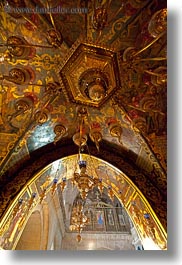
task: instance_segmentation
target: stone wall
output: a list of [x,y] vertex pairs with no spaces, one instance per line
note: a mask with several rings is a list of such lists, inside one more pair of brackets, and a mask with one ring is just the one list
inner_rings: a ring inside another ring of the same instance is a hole
[[106,234],[92,233],[83,233],[81,234],[82,238],[81,242],[78,243],[76,239],[77,233],[65,233],[65,235],[62,241],[62,244],[61,249],[66,250],[135,250],[134,246],[132,245],[132,241],[133,239],[131,234],[126,234],[120,233],[116,234],[112,233]]

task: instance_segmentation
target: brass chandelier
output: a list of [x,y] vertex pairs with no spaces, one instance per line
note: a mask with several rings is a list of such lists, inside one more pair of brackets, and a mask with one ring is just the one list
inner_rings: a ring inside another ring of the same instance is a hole
[[[86,107],[80,107],[78,110],[78,122],[77,127],[78,129],[72,138],[74,143],[78,146],[77,160],[75,164],[75,169],[73,175],[70,179],[73,186],[77,188],[83,201],[87,198],[88,193],[95,187],[99,190],[102,195],[104,189],[104,185],[101,177],[98,176],[94,162],[91,156],[87,142],[88,138],[88,134],[91,139],[95,144],[98,151],[99,151],[99,143],[102,139],[101,131],[99,127],[94,128],[86,123],[86,119],[88,122],[88,115]],[[108,186],[107,189],[109,198],[112,200],[114,199],[114,194],[111,186]],[[63,192],[64,188],[65,190],[67,180],[65,176],[60,183],[60,186]],[[84,150],[88,153],[89,157],[89,161],[83,160]],[[89,167],[91,171],[90,174],[87,174],[87,167]],[[92,129],[89,130],[86,129],[86,126]],[[88,166],[88,161],[90,164]]]
[[80,235],[83,229],[89,222],[89,221],[88,217],[84,214],[83,209],[83,205],[81,201],[76,203],[78,204],[74,206],[72,212],[71,220],[69,229],[72,231],[77,231],[78,233],[77,237],[76,238],[79,243],[81,240],[81,235]]
[[90,175],[86,174],[87,161],[83,160],[79,160],[78,165],[79,163],[80,172],[78,173],[74,173],[73,177],[71,180],[73,185],[77,187],[80,193],[82,199],[85,200],[87,196],[89,191],[93,189],[94,187],[98,187],[99,191],[102,193],[104,186],[103,188],[102,179],[100,178],[95,178],[92,176],[88,176]]

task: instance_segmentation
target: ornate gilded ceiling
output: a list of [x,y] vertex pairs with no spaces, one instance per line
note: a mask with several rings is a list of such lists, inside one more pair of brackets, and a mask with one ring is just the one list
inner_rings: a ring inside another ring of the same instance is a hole
[[[110,152],[116,153],[132,163],[140,171],[149,176],[154,185],[160,189],[166,196],[167,106],[166,19],[166,1],[139,1],[135,0],[121,1],[108,0],[48,1],[21,0],[19,1],[10,0],[1,2],[0,23],[0,156],[1,175],[3,184],[7,181],[5,176],[10,176],[32,157],[36,150],[47,146],[53,150],[71,140],[74,134],[79,131],[79,120],[85,111],[83,132],[89,135],[89,140],[94,142],[101,151],[102,147],[108,146]],[[21,8],[29,11],[23,13]]]

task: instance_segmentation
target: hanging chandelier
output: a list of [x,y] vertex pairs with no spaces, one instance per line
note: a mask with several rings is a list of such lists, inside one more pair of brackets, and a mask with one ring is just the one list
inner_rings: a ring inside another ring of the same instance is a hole
[[93,189],[94,187],[98,187],[99,191],[102,193],[104,186],[103,188],[102,179],[100,178],[95,178],[92,176],[88,176],[90,175],[86,174],[86,170],[87,162],[84,160],[79,160],[79,163],[78,161],[80,172],[78,173],[74,173],[73,177],[71,180],[74,187],[75,185],[78,189],[80,193],[82,199],[85,200],[87,196],[89,191]]
[[69,227],[71,231],[77,231],[78,233],[77,238],[76,238],[79,243],[81,240],[81,235],[80,235],[83,229],[89,222],[89,221],[88,217],[84,214],[83,209],[83,204],[80,202],[78,202],[76,206],[73,207],[70,225],[70,227]]
[[[104,189],[104,185],[101,177],[98,176],[95,164],[93,159],[92,159],[87,141],[89,137],[94,142],[96,147],[99,153],[99,143],[102,139],[101,129],[100,126],[95,126],[95,127],[88,122],[89,119],[87,110],[85,107],[81,107],[78,109],[77,116],[78,117],[77,122],[78,122],[76,127],[77,129],[75,133],[72,138],[74,143],[78,146],[77,160],[75,164],[75,169],[73,175],[70,179],[73,186],[77,188],[83,201],[86,199],[89,192],[95,188],[97,188],[102,195]],[[107,187],[109,199],[114,200],[114,194],[112,189],[112,185]],[[65,176],[60,183],[60,186],[62,191],[65,189],[67,180]],[[87,161],[84,157],[84,153],[88,153],[89,158]],[[89,169],[89,174],[87,173],[87,169]]]
[[[91,176],[86,173],[87,169],[87,161],[82,159],[82,153],[86,147],[89,154],[90,156],[90,152],[88,147],[87,142],[88,137],[86,133],[86,120],[88,115],[86,107],[82,107],[78,109],[78,131],[73,135],[73,139],[74,143],[78,146],[78,160],[79,172],[75,171],[72,178],[71,179],[73,186],[76,186],[80,193],[82,199],[85,200],[87,196],[89,191],[93,189],[95,187],[97,187],[100,191],[102,194],[103,188],[102,179],[97,176]],[[102,139],[102,135],[100,131],[100,127],[98,126],[94,128],[92,127],[94,126],[89,126],[90,128],[89,135],[91,139],[95,144],[98,151],[99,151],[99,143]],[[92,165],[92,168],[95,169],[94,165]]]
[[[113,189],[111,185],[106,186],[106,184],[104,185],[102,178],[98,176],[93,160],[90,155],[89,161],[83,160],[82,159],[82,154],[79,153],[76,167],[72,177],[70,178],[69,178],[73,186],[77,188],[81,197],[82,201],[85,201],[88,195],[88,193],[96,188],[99,190],[99,191],[101,195],[106,187],[107,191],[107,194],[111,201],[113,201],[115,196],[114,193]],[[62,191],[66,188],[67,184],[67,178],[63,177],[61,182],[59,184]],[[94,172],[89,172],[92,174],[87,174],[87,166],[88,162],[90,162],[89,167],[92,170],[94,170]],[[79,171],[77,171],[77,167],[79,167]]]

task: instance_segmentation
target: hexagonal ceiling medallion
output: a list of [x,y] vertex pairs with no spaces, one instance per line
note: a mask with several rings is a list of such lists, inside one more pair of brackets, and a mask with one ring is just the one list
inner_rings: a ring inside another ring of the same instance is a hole
[[91,44],[85,43],[81,43],[74,48],[73,48],[71,53],[64,62],[61,68],[58,73],[64,94],[65,94],[68,100],[74,102],[91,106],[96,107],[100,107],[111,95],[120,85],[119,73],[118,68],[117,57],[117,53],[110,49]]

